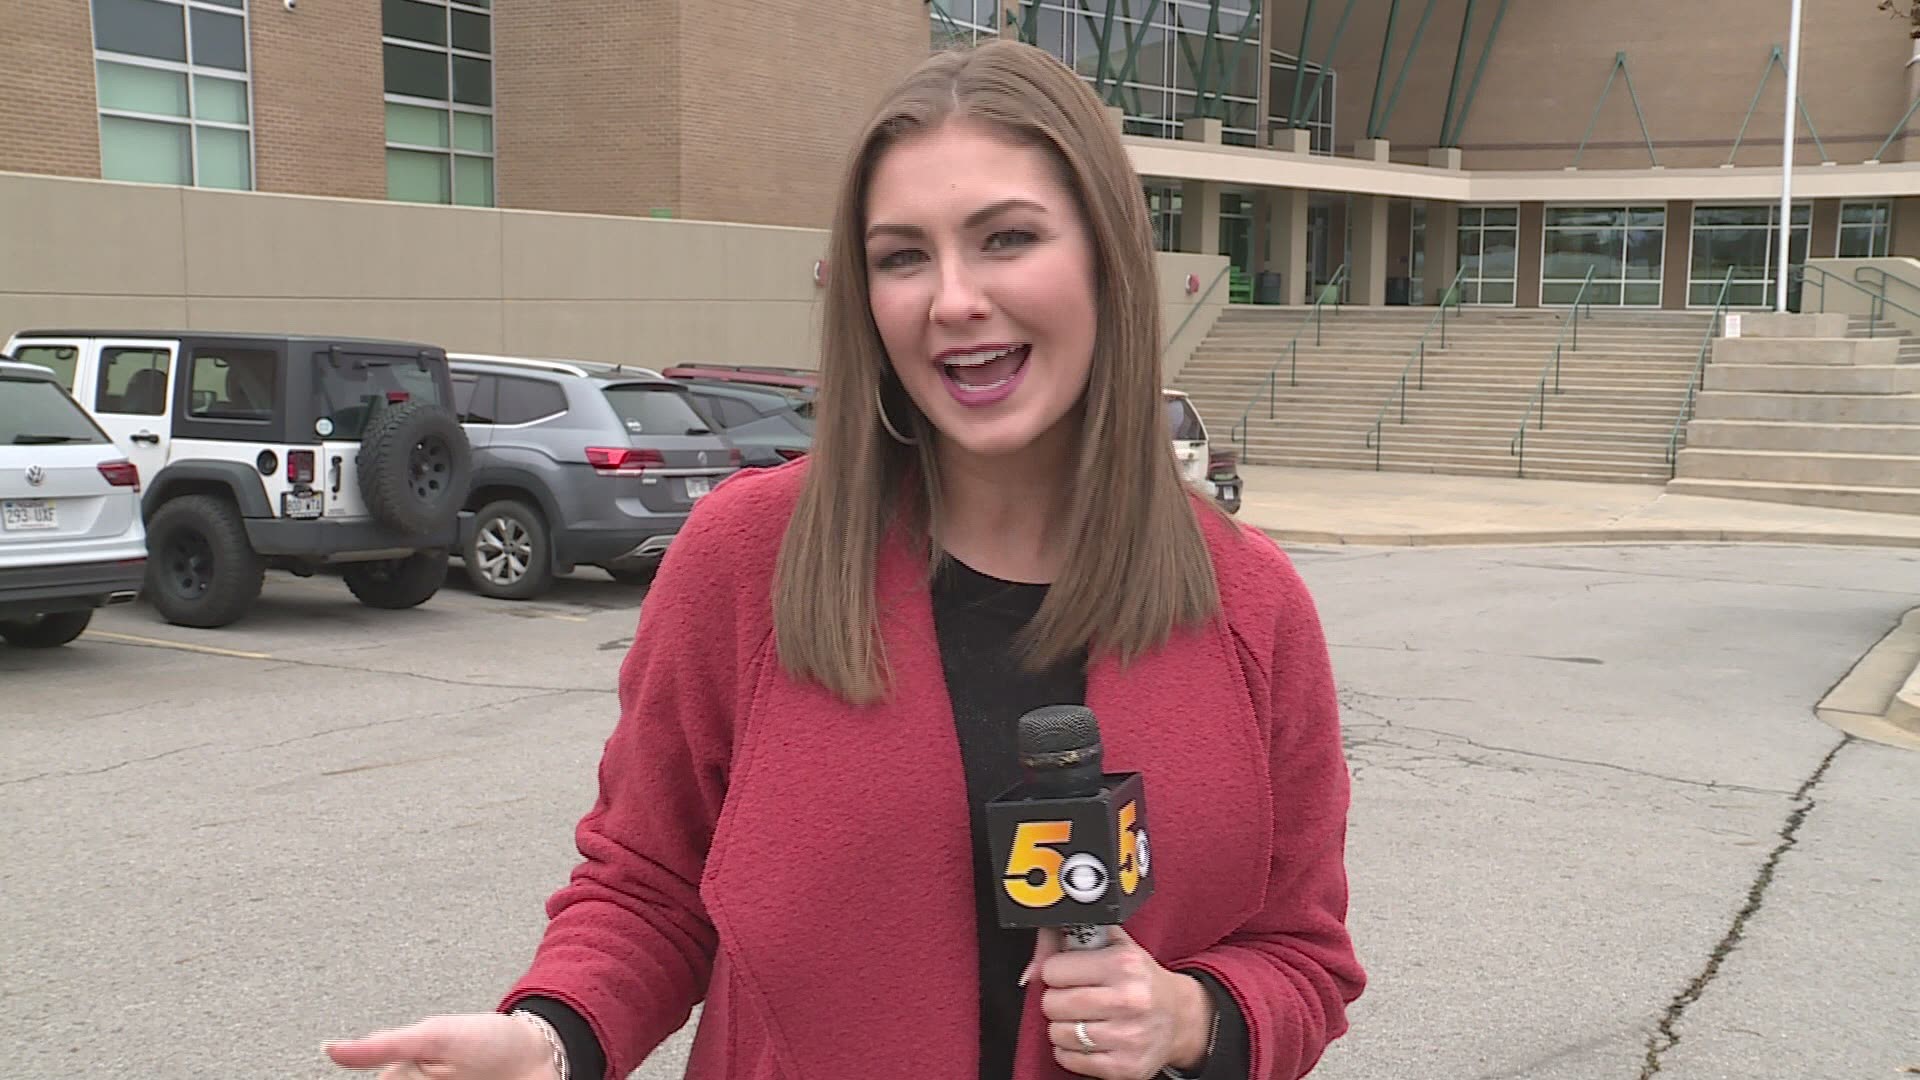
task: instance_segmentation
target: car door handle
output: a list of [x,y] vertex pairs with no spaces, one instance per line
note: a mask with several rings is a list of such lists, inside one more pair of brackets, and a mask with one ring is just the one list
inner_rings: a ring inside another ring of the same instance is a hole
[[141,432],[130,435],[130,441],[138,443],[143,443],[151,445],[157,445],[159,441],[159,435],[147,432]]

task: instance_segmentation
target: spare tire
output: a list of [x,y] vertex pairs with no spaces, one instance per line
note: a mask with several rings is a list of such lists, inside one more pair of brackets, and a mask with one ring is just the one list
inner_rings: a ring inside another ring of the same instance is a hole
[[356,459],[362,496],[371,514],[381,522],[410,535],[427,534],[454,521],[466,497],[471,477],[471,448],[458,420],[444,408],[424,402],[409,402],[385,409],[369,421]]

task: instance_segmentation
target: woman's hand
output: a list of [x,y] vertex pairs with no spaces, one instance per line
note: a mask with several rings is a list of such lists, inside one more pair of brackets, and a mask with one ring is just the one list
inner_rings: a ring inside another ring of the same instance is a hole
[[[1023,976],[1023,984],[1037,973],[1046,989],[1041,1001],[1057,1063],[1073,1073],[1102,1080],[1151,1080],[1167,1065],[1188,1073],[1203,1066],[1213,1019],[1212,999],[1198,980],[1165,969],[1117,925],[1106,948],[1081,951],[1064,950],[1060,931],[1043,929],[1038,934],[1034,958]],[[1080,1024],[1095,1049],[1089,1051],[1079,1037]]]
[[521,1018],[495,1012],[431,1017],[400,1029],[383,1031],[347,1041],[326,1043],[325,1052],[337,1064],[350,1069],[380,1069],[376,1080],[556,1080],[551,1047],[537,1028]]

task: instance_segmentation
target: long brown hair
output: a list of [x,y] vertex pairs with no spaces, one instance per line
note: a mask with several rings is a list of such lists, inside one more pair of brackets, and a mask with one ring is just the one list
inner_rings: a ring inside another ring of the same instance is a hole
[[[779,657],[790,675],[814,680],[852,704],[872,702],[886,691],[875,570],[888,529],[900,527],[927,546],[931,566],[937,566],[941,518],[941,484],[932,426],[899,388],[869,307],[864,235],[868,186],[876,164],[898,141],[956,118],[971,121],[1047,153],[1076,199],[1095,253],[1097,321],[1092,369],[1081,405],[1078,456],[1064,527],[1072,542],[1066,563],[1025,635],[1025,662],[1036,667],[1060,662],[1082,650],[1130,659],[1164,642],[1177,627],[1211,617],[1220,604],[1211,560],[1171,448],[1162,394],[1161,331],[1156,270],[1142,186],[1098,99],[1074,72],[1040,49],[1011,41],[928,58],[896,88],[868,123],[849,161],[830,236],[816,430],[806,482],[779,553],[773,611]],[[894,427],[916,444],[900,444],[881,423],[881,400]]]

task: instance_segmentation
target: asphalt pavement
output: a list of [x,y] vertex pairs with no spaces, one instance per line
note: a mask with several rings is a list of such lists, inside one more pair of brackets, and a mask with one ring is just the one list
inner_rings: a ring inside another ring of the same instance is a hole
[[[1814,717],[1813,704],[1917,601],[1920,550],[1754,545],[1407,549],[1296,548],[1332,643],[1356,784],[1350,843],[1354,933],[1374,981],[1316,1078],[1889,1078],[1920,1064],[1920,753],[1849,739]],[[615,717],[614,678],[644,594],[584,570],[540,603],[496,603],[454,587],[410,613],[362,609],[336,580],[272,576],[257,614],[224,632],[167,627],[142,606],[105,612],[75,647],[0,656],[0,1042],[4,1077],[334,1077],[321,1041],[439,1011],[489,1008],[524,965],[543,924],[542,903],[572,865],[571,827],[593,798],[594,765]],[[679,1077],[687,1033],[665,1044],[637,1076]]]

